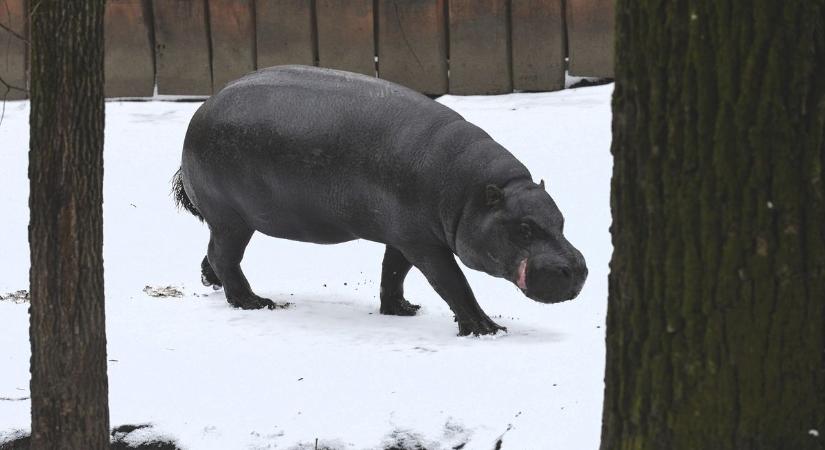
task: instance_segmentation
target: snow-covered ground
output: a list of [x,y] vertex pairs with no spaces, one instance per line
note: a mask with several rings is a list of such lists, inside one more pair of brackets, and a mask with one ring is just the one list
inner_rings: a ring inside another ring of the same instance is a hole
[[[459,338],[449,309],[415,269],[406,282],[407,298],[423,306],[417,317],[390,317],[378,315],[378,289],[383,246],[363,240],[329,247],[254,236],[242,265],[258,295],[295,304],[288,310],[242,311],[229,308],[222,293],[201,286],[199,265],[208,240],[207,228],[185,212],[177,212],[169,195],[171,175],[177,170],[185,127],[199,103],[147,102],[108,102],[105,157],[105,267],[111,424],[152,423],[150,434],[167,436],[188,449],[315,448],[351,449],[380,448],[404,439],[428,449],[492,449],[503,434],[502,449],[597,449],[603,392],[604,332],[609,254],[610,105],[611,85],[549,93],[475,97],[441,97],[441,101],[483,128],[518,157],[538,180],[542,177],[566,218],[566,236],[585,255],[591,275],[577,300],[552,306],[529,301],[510,283],[465,268],[465,272],[484,310],[510,332],[493,338]],[[0,132],[0,295],[28,287],[28,102],[8,102]],[[29,355],[27,303],[0,300],[0,432],[29,429]],[[185,295],[179,298],[152,298],[143,291],[146,286],[177,286]]]

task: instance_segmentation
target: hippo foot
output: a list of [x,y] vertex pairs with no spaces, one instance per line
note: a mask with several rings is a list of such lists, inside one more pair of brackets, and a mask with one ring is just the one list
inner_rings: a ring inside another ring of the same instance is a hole
[[467,336],[471,334],[475,336],[484,335],[491,335],[501,331],[507,332],[507,328],[497,324],[485,316],[484,318],[476,320],[458,320],[459,328],[458,336]]
[[231,298],[227,298],[228,303],[236,308],[247,310],[253,310],[266,308],[271,310],[287,308],[290,304],[288,303],[276,303],[266,298],[260,297],[251,293],[250,294],[239,296],[235,296]]
[[202,274],[201,279],[203,285],[207,287],[211,286],[213,290],[218,290],[222,289],[222,284],[218,281],[214,281],[208,278],[207,274]]
[[201,265],[202,271],[201,280],[203,285],[208,287],[211,286],[214,290],[218,290],[222,288],[222,283],[220,279],[219,279],[209,263],[205,256]]
[[420,308],[420,305],[412,304],[402,297],[390,300],[382,300],[380,308],[380,314],[388,315],[407,316],[414,316]]

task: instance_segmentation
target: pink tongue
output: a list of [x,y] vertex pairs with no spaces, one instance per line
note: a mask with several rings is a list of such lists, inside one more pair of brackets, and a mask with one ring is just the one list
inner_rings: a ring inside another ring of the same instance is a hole
[[518,278],[517,283],[518,287],[524,290],[527,288],[526,278],[527,262],[526,258],[520,262],[518,269]]

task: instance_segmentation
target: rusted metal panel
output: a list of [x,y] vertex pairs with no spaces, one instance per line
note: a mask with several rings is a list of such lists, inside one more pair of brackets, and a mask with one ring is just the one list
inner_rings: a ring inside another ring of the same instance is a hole
[[438,95],[446,93],[448,88],[447,69],[447,46],[445,10],[445,0],[379,0],[378,5],[378,73],[381,78],[401,84],[424,93]]
[[507,0],[449,0],[450,73],[449,88],[450,93],[466,95],[485,94],[498,94],[512,92],[512,84],[508,43]]
[[528,91],[549,91],[563,89],[565,80],[564,51],[563,35],[564,31],[564,23],[562,13],[562,0],[511,0],[511,25],[513,80],[513,89]]
[[311,4],[311,0],[255,0],[256,35],[257,45],[257,68],[263,68],[277,65],[290,64],[315,65],[314,46],[314,30]]
[[147,97],[153,95],[154,85],[154,58],[151,37],[151,21],[145,17],[147,0],[108,0],[106,8],[105,20],[105,96],[110,97]]
[[569,55],[569,70],[572,75],[613,78],[614,70],[614,13],[615,9],[614,0],[567,0],[567,20]]
[[225,86],[227,82],[237,79],[245,74],[255,70],[255,31],[253,9],[253,0],[209,0],[209,14],[212,51],[212,83],[215,93]]
[[212,87],[209,51],[209,36],[207,32],[206,2],[199,0],[153,0],[156,47],[157,82],[159,94],[182,95],[211,95]]
[[373,6],[373,0],[316,0],[317,29],[318,37],[318,57],[320,66],[360,73],[371,76],[375,76],[375,56]]
[[28,33],[26,20],[27,2],[23,0],[4,0],[0,5],[0,23],[9,28],[11,32],[0,28],[0,78],[12,88],[0,83],[0,100],[17,100],[26,98],[27,80]]

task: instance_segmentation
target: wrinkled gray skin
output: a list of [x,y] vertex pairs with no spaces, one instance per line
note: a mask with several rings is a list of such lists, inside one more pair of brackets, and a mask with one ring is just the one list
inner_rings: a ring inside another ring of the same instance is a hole
[[253,293],[239,266],[246,246],[255,230],[273,237],[323,244],[338,243],[360,238],[386,244],[381,283],[381,314],[414,315],[419,307],[404,300],[402,283],[411,266],[417,267],[454,312],[460,335],[493,333],[505,329],[492,321],[479,306],[453,255],[469,267],[516,283],[529,298],[548,304],[575,298],[588,275],[582,254],[563,237],[563,216],[551,198],[516,158],[484,132],[447,107],[406,88],[378,79],[339,71],[299,66],[283,66],[260,70],[239,79],[205,102],[193,116],[186,135],[176,190],[180,204],[205,220],[212,234],[202,266],[204,284],[224,287],[228,303],[246,309],[275,307],[274,303]]

